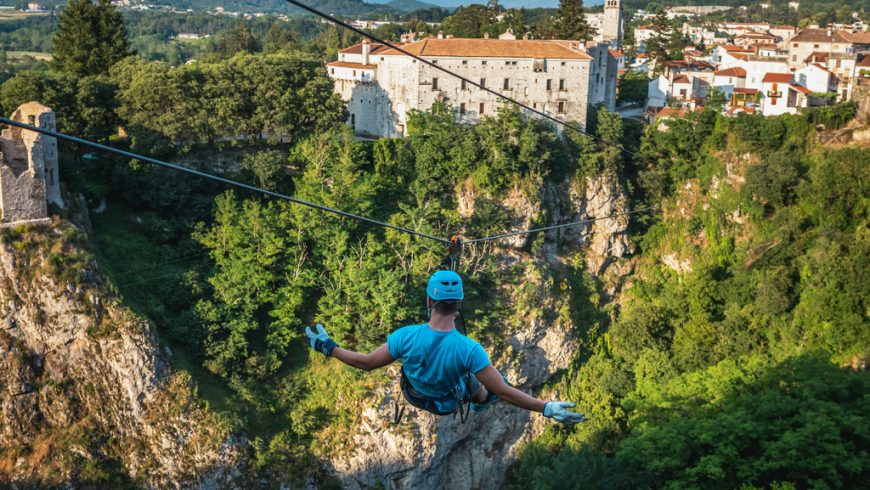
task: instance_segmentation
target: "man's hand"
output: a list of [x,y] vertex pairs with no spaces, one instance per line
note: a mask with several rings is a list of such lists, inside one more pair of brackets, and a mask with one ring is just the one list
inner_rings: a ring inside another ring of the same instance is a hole
[[575,403],[556,401],[546,403],[543,413],[544,417],[552,418],[562,423],[570,425],[583,422],[585,418],[583,414],[572,412],[566,409],[575,407]]
[[328,357],[330,356],[333,349],[338,347],[335,341],[332,340],[328,335],[325,329],[321,324],[316,324],[317,333],[315,334],[310,327],[306,327],[306,333],[309,339],[312,349]]

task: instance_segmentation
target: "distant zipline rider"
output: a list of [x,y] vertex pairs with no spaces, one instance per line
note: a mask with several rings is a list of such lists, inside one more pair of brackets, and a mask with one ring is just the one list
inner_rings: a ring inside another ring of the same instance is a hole
[[[487,354],[480,344],[457,331],[455,321],[464,296],[461,277],[456,273],[446,269],[432,274],[427,286],[427,304],[430,318],[427,324],[405,326],[389,335],[386,342],[368,355],[340,348],[328,335],[324,327],[318,323],[316,333],[306,326],[306,332],[312,348],[328,357],[334,357],[350,366],[368,371],[389,365],[398,359],[402,361],[401,386],[404,397],[411,405],[438,415],[460,414],[464,418],[463,403],[470,403],[471,409],[478,412],[486,409],[499,399],[524,409],[540,412],[545,416],[566,424],[574,424],[584,421],[584,414],[568,411],[574,403],[558,401],[543,402],[507,384],[504,378],[491,364]],[[395,421],[401,420],[401,413],[397,409]]]

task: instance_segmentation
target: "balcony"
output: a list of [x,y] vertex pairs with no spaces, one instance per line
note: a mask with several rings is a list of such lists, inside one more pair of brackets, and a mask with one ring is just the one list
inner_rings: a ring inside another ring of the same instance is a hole
[[772,91],[774,90],[770,90],[766,92],[766,96],[769,98],[777,98],[782,97],[782,91],[780,90]]

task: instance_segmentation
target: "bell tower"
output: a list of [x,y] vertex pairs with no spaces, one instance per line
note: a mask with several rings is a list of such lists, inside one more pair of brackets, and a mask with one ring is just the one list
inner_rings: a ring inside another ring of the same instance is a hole
[[621,0],[605,0],[604,11],[604,15],[602,25],[602,40],[609,43],[617,49],[621,49],[622,33],[622,13]]

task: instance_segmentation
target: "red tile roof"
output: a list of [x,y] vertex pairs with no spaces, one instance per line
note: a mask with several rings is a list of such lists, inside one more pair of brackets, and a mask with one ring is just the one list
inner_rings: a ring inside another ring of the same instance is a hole
[[803,60],[806,63],[817,61],[825,61],[829,55],[829,53],[825,52],[818,51],[814,51]]
[[714,75],[718,76],[739,77],[746,77],[746,70],[741,67],[734,67],[715,71]]
[[846,31],[815,28],[809,28],[801,31],[791,38],[790,42],[834,43],[861,44],[870,44],[870,32],[858,32],[854,33]]
[[727,114],[732,115],[743,113],[750,115],[755,114],[755,108],[746,106],[740,107],[741,106],[736,106],[728,109]]
[[870,54],[865,54],[856,64],[856,66],[861,67],[870,67]]
[[[340,50],[339,53],[354,54],[362,54],[362,49],[363,43],[359,43],[344,49]],[[381,54],[381,52],[391,48],[379,43],[371,43],[371,54]],[[406,43],[395,43],[396,45],[401,46]]]
[[609,51],[611,56],[617,58],[626,56],[622,52],[611,49]]
[[687,107],[664,107],[659,110],[655,115],[660,118],[675,117],[683,117],[688,114],[692,112],[699,112],[703,110],[703,107],[696,106],[693,110]]
[[673,84],[682,83],[691,83],[691,82],[687,76],[682,74],[677,76],[673,79]]
[[[579,45],[582,41],[550,40],[512,40],[459,38],[447,39],[427,38],[404,46],[405,50],[418,56],[429,57],[470,57],[493,58],[515,58],[592,60],[591,56],[584,52],[570,47]],[[393,50],[383,52],[384,55],[405,55],[400,52]]]
[[793,76],[789,73],[766,73],[761,83],[790,83]]
[[811,92],[808,88],[798,85],[790,84],[790,87],[795,90],[802,93],[807,94]]
[[708,62],[701,60],[693,60],[689,61],[685,60],[679,60],[675,61],[669,61],[664,64],[671,69],[682,69],[692,71],[714,71],[715,67]]
[[334,62],[330,62],[325,66],[331,67],[350,68],[366,70],[376,70],[378,65],[372,64],[365,64],[350,62],[346,62],[336,61]]

